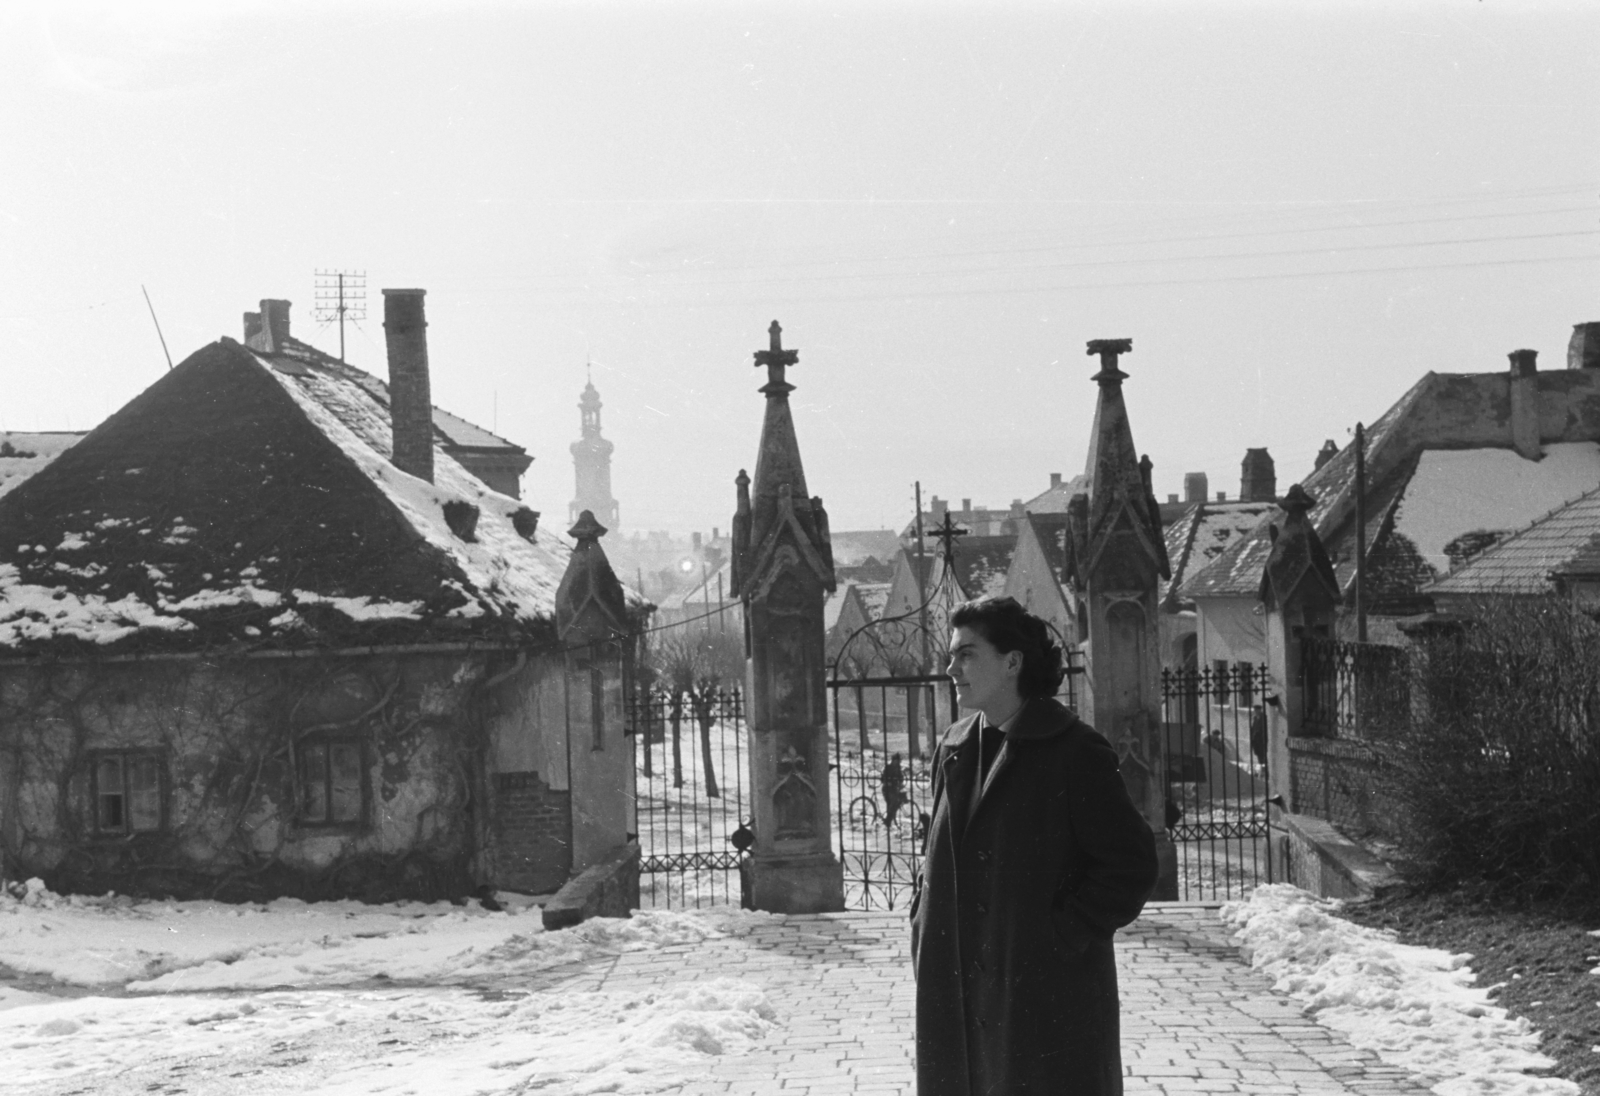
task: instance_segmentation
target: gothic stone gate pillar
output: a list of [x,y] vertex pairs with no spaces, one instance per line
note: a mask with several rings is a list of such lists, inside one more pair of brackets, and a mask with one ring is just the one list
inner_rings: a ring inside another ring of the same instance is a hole
[[1069,506],[1075,584],[1087,627],[1084,716],[1117,749],[1124,783],[1155,835],[1160,870],[1155,899],[1178,898],[1176,854],[1165,827],[1166,772],[1163,751],[1158,602],[1159,582],[1170,575],[1159,514],[1151,488],[1151,462],[1137,457],[1121,386],[1127,375],[1117,367],[1118,355],[1131,351],[1131,339],[1089,341],[1088,354],[1100,356],[1102,367],[1094,378],[1100,388],[1086,471],[1090,484],[1088,494],[1076,496]]
[[766,408],[754,480],[741,471],[737,480],[737,508],[733,524],[733,584],[744,606],[748,660],[749,730],[754,845],[750,862],[752,902],[757,909],[794,914],[843,910],[843,865],[832,855],[828,775],[829,737],[826,697],[823,606],[835,583],[827,518],[820,497],[808,497],[787,395],[794,387],[785,380],[785,368],[797,364],[798,352],[783,349],[777,321],[769,328],[770,349],[755,353],[756,366],[767,366]]

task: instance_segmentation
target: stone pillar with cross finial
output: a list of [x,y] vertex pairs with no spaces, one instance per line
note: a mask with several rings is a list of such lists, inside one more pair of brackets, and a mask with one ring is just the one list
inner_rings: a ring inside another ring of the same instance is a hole
[[1073,499],[1069,509],[1073,579],[1079,603],[1079,623],[1085,656],[1084,692],[1079,713],[1112,743],[1119,756],[1122,775],[1131,797],[1156,835],[1160,872],[1155,899],[1177,899],[1176,854],[1165,828],[1165,780],[1162,737],[1158,600],[1160,581],[1171,576],[1158,507],[1152,491],[1150,460],[1137,456],[1121,384],[1127,376],[1118,366],[1119,355],[1131,352],[1132,339],[1090,340],[1087,353],[1100,358],[1101,368],[1094,376],[1099,392],[1086,469],[1089,491]]
[[755,840],[750,862],[750,897],[756,909],[788,913],[828,912],[844,909],[842,865],[831,851],[830,801],[828,781],[829,735],[826,695],[823,610],[835,582],[828,522],[820,497],[809,497],[788,399],[787,368],[798,363],[798,352],[782,348],[780,325],[774,320],[769,329],[770,348],[755,353],[755,364],[768,370],[765,412],[754,477],[739,472],[732,549],[732,582],[744,608],[748,670],[751,799]]

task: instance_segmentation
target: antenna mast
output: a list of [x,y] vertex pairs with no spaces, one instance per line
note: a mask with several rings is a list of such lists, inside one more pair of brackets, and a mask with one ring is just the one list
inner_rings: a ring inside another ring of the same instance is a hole
[[315,283],[314,318],[319,323],[337,322],[339,327],[339,361],[345,361],[345,321],[347,317],[354,323],[366,318],[366,271],[358,271],[325,269],[314,271]]

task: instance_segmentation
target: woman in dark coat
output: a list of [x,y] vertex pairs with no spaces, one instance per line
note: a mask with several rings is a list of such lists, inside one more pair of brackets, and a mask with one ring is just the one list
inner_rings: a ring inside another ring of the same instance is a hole
[[1122,1091],[1117,990],[1112,935],[1136,917],[1157,882],[1154,837],[1125,790],[1114,752],[1106,740],[1052,698],[1062,678],[1061,653],[1044,624],[1010,598],[986,598],[964,604],[953,615],[951,672],[963,707],[977,712],[950,727],[932,758],[934,808],[912,920],[912,956],[917,985],[916,1057],[919,1096],[1120,1096]]

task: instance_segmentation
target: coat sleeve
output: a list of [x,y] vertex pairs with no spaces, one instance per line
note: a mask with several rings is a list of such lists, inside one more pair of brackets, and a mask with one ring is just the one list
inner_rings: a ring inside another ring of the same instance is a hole
[[1092,929],[1105,937],[1134,920],[1155,888],[1158,872],[1154,835],[1126,791],[1114,750],[1104,738],[1091,730],[1073,758],[1069,778],[1070,813],[1074,840],[1073,859],[1068,875],[1070,889],[1064,904]]

